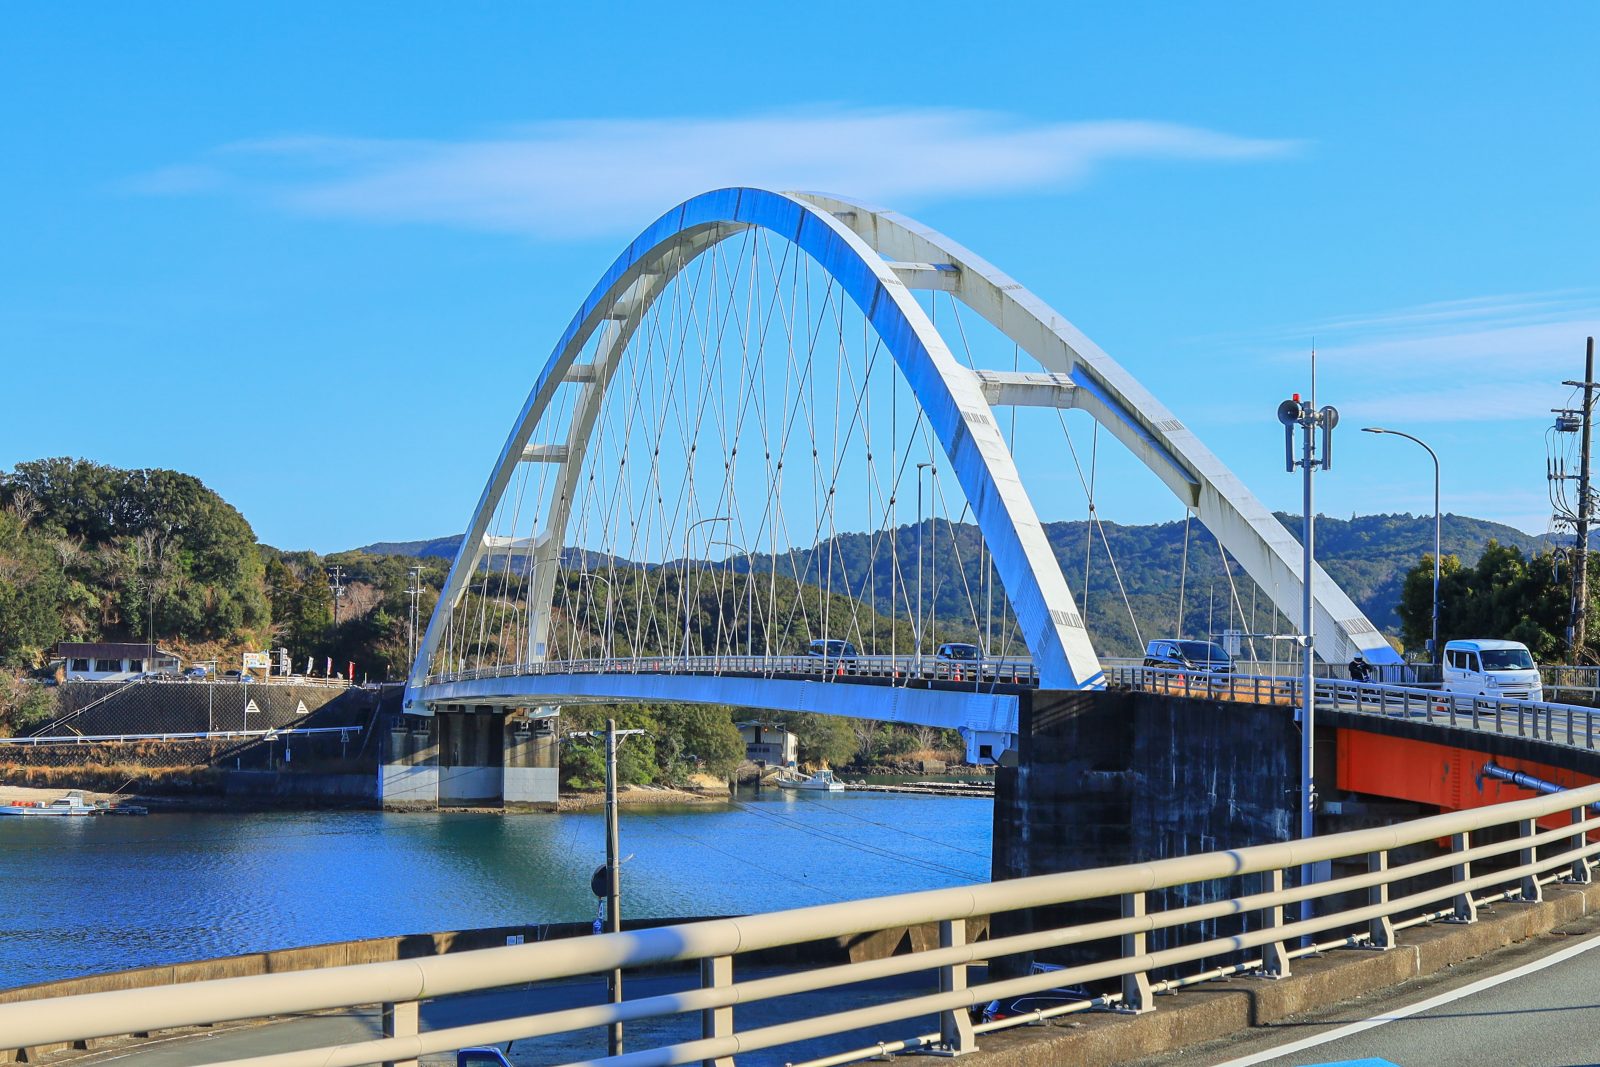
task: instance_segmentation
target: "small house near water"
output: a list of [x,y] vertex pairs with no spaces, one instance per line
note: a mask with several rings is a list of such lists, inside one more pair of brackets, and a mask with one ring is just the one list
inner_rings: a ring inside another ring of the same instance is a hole
[[744,741],[747,760],[772,766],[787,766],[796,763],[798,745],[796,735],[775,724],[749,721],[736,724]]
[[67,681],[125,681],[153,674],[178,674],[182,666],[179,655],[150,644],[140,643],[93,642],[85,643],[62,642],[56,649]]

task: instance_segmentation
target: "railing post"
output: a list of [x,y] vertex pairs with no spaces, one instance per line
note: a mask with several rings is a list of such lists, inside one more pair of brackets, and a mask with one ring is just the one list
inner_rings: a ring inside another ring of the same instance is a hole
[[[1575,884],[1589,884],[1592,879],[1590,862],[1586,856],[1579,855],[1574,858],[1568,881]],[[1581,828],[1586,816],[1586,808],[1580,807],[1572,810],[1571,821],[1580,828],[1573,845],[1573,850],[1582,850],[1588,843],[1587,831]]]
[[[1526,843],[1519,851],[1519,866],[1527,867],[1536,864],[1538,859],[1538,848],[1530,842],[1539,829],[1535,819],[1522,819],[1517,822],[1517,833]],[[1542,901],[1542,888],[1537,875],[1538,871],[1534,870],[1522,876],[1520,883],[1521,900],[1526,903],[1538,903]]]
[[[1142,1013],[1153,1009],[1153,999],[1147,972],[1141,969],[1123,975],[1121,982],[1122,990],[1121,1010],[1133,1013]],[[1121,936],[1121,954],[1124,961],[1143,956],[1147,953],[1147,933],[1143,929]],[[1145,892],[1136,892],[1121,895],[1121,914],[1124,919],[1145,918],[1147,904]]]
[[[1283,943],[1281,939],[1269,942],[1263,946],[1263,975],[1274,978],[1286,978],[1290,976],[1290,963]],[[1283,872],[1280,868],[1263,872],[1260,877],[1261,892],[1274,894],[1281,893],[1284,885]],[[1283,927],[1283,908],[1280,903],[1263,908],[1263,929],[1277,929]]]
[[[1453,898],[1454,913],[1453,921],[1464,923],[1472,923],[1478,921],[1477,905],[1470,891],[1464,889]],[[1450,868],[1452,885],[1462,885],[1471,878],[1471,864],[1469,860],[1462,858]],[[1470,847],[1471,834],[1464,830],[1451,836],[1451,850],[1460,858]]]
[[[382,1004],[381,1016],[383,1037],[387,1038],[406,1037],[417,1037],[419,1030],[419,1004],[415,1001]],[[385,1061],[384,1067],[417,1067],[417,1059]]]
[[[942,1011],[940,1018],[941,1042],[946,1052],[956,1055],[977,1051],[977,1046],[971,1018],[964,1006]],[[939,991],[943,993],[963,991],[967,988],[967,964],[951,964],[939,968]],[[942,920],[939,926],[940,949],[961,947],[967,943],[966,919]],[[726,1066],[731,1067],[731,1059]]]
[[[733,962],[731,956],[704,957],[700,962],[701,988],[724,988],[733,984]],[[729,1005],[701,1010],[702,1039],[730,1037],[734,1035],[733,1006]],[[730,1055],[703,1060],[703,1067],[734,1067],[734,1060]]]
[[[1393,923],[1387,909],[1389,902],[1389,884],[1386,880],[1368,889],[1368,906],[1383,906],[1386,910],[1382,914],[1368,922],[1369,946],[1383,950],[1393,949],[1395,942]],[[1368,855],[1369,873],[1386,873],[1389,868],[1388,850],[1379,850]]]

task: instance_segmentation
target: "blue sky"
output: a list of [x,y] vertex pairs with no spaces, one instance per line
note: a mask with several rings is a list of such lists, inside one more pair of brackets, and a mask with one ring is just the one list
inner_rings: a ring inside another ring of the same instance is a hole
[[[1417,432],[1441,452],[1446,509],[1544,529],[1544,428],[1581,369],[1583,336],[1600,331],[1600,63],[1600,6],[1558,3],[1520,11],[1489,5],[831,5],[149,4],[93,6],[11,5],[0,41],[0,119],[7,134],[0,255],[0,353],[9,401],[0,427],[0,467],[47,454],[192,471],[238,505],[267,543],[324,550],[461,530],[528,386],[575,306],[622,245],[656,214],[703,187],[745,182],[846,192],[915,213],[1028,284],[1141,379],[1273,508],[1298,508],[1298,483],[1283,472],[1274,406],[1304,383],[1312,337],[1321,351],[1321,398],[1344,411],[1338,467],[1318,484],[1326,512],[1427,511],[1431,474],[1420,449],[1355,431],[1374,421]],[[1101,515],[1130,523],[1182,517],[1151,478],[1105,479]],[[1083,499],[1045,483],[1034,489],[1045,518],[1082,517]]]

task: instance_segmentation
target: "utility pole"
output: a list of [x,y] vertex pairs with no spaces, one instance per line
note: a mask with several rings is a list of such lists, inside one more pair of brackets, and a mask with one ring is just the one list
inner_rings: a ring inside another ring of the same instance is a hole
[[344,574],[342,566],[337,565],[328,569],[329,581],[329,586],[333,599],[334,626],[336,630],[339,623],[339,610],[340,602],[345,595],[346,587],[343,583]]
[[[621,902],[617,764],[617,753],[621,743],[626,737],[646,733],[643,729],[618,730],[614,719],[608,719],[603,736],[606,771],[606,802],[605,806],[606,864],[596,875],[593,891],[605,901],[605,933],[621,932]],[[623,999],[623,973],[619,967],[608,974],[608,996],[610,1004],[620,1004]],[[608,1025],[608,1055],[617,1056],[623,1053],[623,1023],[614,1022]],[[582,731],[566,735],[572,739],[597,737],[596,731]],[[601,926],[597,919],[596,930]]]
[[1586,646],[1588,609],[1587,582],[1590,520],[1592,512],[1591,485],[1591,445],[1594,392],[1600,385],[1594,379],[1594,340],[1592,336],[1587,339],[1584,377],[1582,381],[1566,381],[1562,384],[1583,389],[1581,412],[1579,483],[1575,522],[1576,539],[1570,619],[1569,643],[1572,662],[1576,662],[1581,649]]
[[[1328,470],[1331,465],[1331,434],[1339,419],[1337,410],[1330,405],[1317,410],[1315,403],[1315,355],[1312,351],[1312,393],[1309,401],[1302,401],[1298,392],[1278,406],[1277,416],[1285,431],[1285,468],[1291,475],[1298,466],[1303,473],[1302,596],[1302,668],[1300,837],[1307,840],[1315,836],[1314,725],[1315,692],[1314,667],[1314,608],[1313,591],[1315,522],[1313,476],[1317,469]],[[1315,874],[1310,864],[1301,867],[1301,884],[1310,884]],[[1302,902],[1302,918],[1312,918],[1313,906],[1309,899]],[[1295,459],[1295,429],[1301,430],[1301,455]],[[1321,438],[1320,457],[1316,440],[1319,430]]]
[[[606,858],[608,872],[606,905],[607,911],[607,933],[621,933],[620,897],[619,830],[617,804],[617,759],[618,737],[615,719],[608,719],[605,737],[606,777]],[[612,1022],[608,1028],[608,1056],[620,1056],[624,1051],[622,1022]],[[623,1002],[622,970],[618,968],[611,972],[608,984],[609,1001],[614,1005]]]

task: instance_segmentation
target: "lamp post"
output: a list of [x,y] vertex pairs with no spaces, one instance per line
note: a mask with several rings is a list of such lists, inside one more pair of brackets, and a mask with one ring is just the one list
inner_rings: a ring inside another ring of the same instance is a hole
[[917,597],[914,625],[915,653],[915,671],[920,676],[922,668],[923,596],[923,493],[922,489],[924,469],[932,468],[933,477],[937,477],[937,470],[932,461],[916,463],[917,473],[917,529],[916,545],[917,561],[916,565]]
[[[601,638],[602,648],[602,658],[609,660],[612,656],[611,627],[611,613],[612,587],[610,579],[602,575],[585,572],[584,576],[592,582],[597,581],[604,582],[607,587]],[[592,587],[590,596],[592,604]]]
[[747,605],[747,631],[746,654],[747,659],[753,658],[753,557],[745,547],[727,540],[712,542],[716,545],[734,549],[746,557],[747,566],[746,577]]
[[1432,630],[1430,642],[1430,658],[1436,664],[1440,663],[1441,651],[1439,640],[1440,614],[1441,540],[1440,498],[1440,467],[1437,455],[1431,447],[1417,437],[1401,431],[1378,427],[1364,427],[1363,432],[1393,435],[1412,441],[1424,449],[1432,460],[1434,468],[1434,535],[1432,605]]
[[689,654],[690,610],[688,595],[688,573],[691,536],[693,530],[700,526],[715,522],[730,522],[732,517],[725,515],[717,515],[697,520],[686,528],[684,538],[684,553],[682,586],[681,593],[684,605],[683,658],[687,659]]

